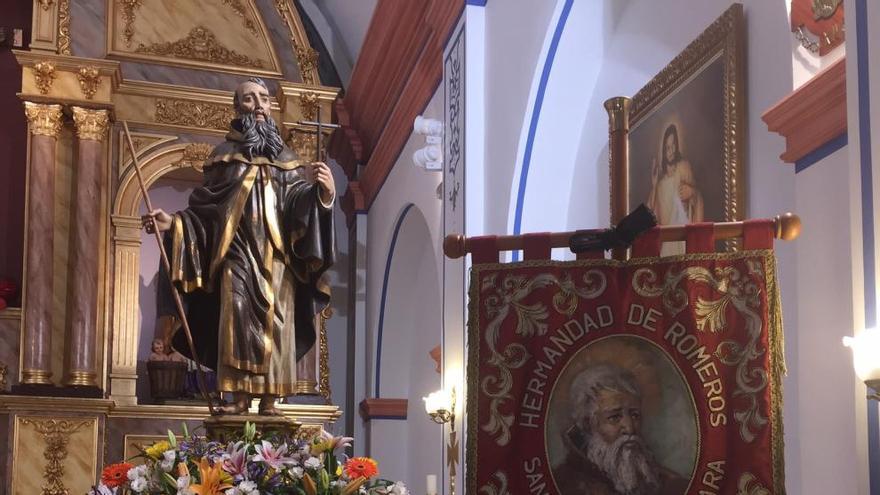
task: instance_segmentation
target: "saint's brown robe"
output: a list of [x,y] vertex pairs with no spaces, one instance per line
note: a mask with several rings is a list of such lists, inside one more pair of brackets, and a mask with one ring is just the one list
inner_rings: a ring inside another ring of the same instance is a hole
[[[171,264],[171,281],[181,289],[200,362],[217,370],[218,389],[223,392],[246,392],[252,394],[292,395],[296,385],[296,362],[316,344],[315,314],[328,304],[330,294],[326,271],[335,261],[335,242],[332,206],[321,203],[318,185],[306,182],[303,162],[286,147],[274,161],[262,156],[248,157],[241,151],[241,134],[233,127],[225,142],[217,146],[204,164],[204,184],[192,192],[188,207],[174,215],[172,227],[165,240]],[[189,355],[184,335],[179,331],[174,340],[174,348]]]

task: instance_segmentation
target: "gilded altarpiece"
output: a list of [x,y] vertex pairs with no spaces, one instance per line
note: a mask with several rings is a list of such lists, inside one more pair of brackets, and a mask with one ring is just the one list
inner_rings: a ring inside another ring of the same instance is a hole
[[[0,462],[0,493],[84,494],[96,479],[105,460],[123,458],[139,440],[179,429],[182,421],[194,429],[208,413],[204,405],[159,406],[139,403],[137,393],[137,361],[142,329],[139,314],[142,197],[134,177],[132,157],[121,137],[122,120],[130,124],[135,149],[148,186],[160,179],[183,172],[197,179],[203,159],[223,138],[233,117],[231,85],[217,81],[240,80],[242,75],[263,77],[279,89],[270,107],[287,143],[305,157],[315,155],[314,129],[299,122],[318,119],[329,123],[338,88],[322,87],[316,64],[317,52],[310,47],[293,2],[278,0],[258,8],[253,0],[182,1],[108,0],[93,21],[80,18],[70,26],[70,2],[34,0],[33,40],[30,51],[13,52],[23,69],[20,98],[50,117],[29,116],[28,171],[38,166],[51,168],[52,194],[44,198],[29,188],[26,195],[32,206],[48,199],[53,204],[49,216],[52,271],[48,312],[55,316],[45,337],[49,343],[44,369],[31,370],[31,376],[44,380],[45,394],[0,395],[0,438],[6,438],[10,458]],[[65,382],[71,373],[70,316],[77,312],[78,297],[72,291],[75,271],[71,254],[78,212],[76,181],[82,167],[95,167],[101,181],[94,210],[98,225],[88,233],[97,260],[95,318],[88,326],[88,348],[94,351],[95,389],[101,398],[75,398]],[[28,300],[23,297],[23,308],[10,308],[0,313],[0,377],[0,390],[21,385],[26,356],[32,354],[24,321]],[[310,404],[281,405],[281,410],[312,432],[338,420],[340,409],[330,403],[328,351],[324,335],[318,342]],[[107,58],[87,58],[71,52],[71,36],[81,43],[88,38],[82,29],[103,31]],[[156,68],[155,79],[147,70],[128,80],[120,61]],[[294,67],[276,55],[282,50],[293,55]],[[96,128],[82,116],[102,116]],[[271,37],[265,15],[276,16]],[[282,73],[296,80],[284,82]]]

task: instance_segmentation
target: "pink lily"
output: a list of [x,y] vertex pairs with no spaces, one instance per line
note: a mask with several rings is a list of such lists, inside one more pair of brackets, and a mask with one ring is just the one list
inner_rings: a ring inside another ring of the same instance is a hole
[[260,462],[264,462],[269,466],[275,469],[282,469],[286,465],[296,465],[296,460],[286,455],[288,448],[286,443],[275,449],[267,440],[262,440],[260,445],[255,446],[257,453],[253,458],[254,461]]

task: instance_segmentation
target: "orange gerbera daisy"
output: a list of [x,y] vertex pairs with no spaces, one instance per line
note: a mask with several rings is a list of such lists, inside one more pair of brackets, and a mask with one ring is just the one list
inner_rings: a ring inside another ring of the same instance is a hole
[[368,457],[355,457],[348,460],[345,465],[345,471],[350,479],[356,479],[361,477],[366,478],[370,478],[378,475],[378,465],[376,461]]
[[201,458],[198,464],[200,483],[190,485],[190,489],[197,495],[222,495],[224,491],[233,487],[227,480],[222,469],[222,465],[218,462],[212,467],[207,459]]
[[127,472],[134,467],[132,464],[124,462],[113,464],[104,467],[101,477],[101,482],[108,487],[112,488],[120,486],[127,481]]

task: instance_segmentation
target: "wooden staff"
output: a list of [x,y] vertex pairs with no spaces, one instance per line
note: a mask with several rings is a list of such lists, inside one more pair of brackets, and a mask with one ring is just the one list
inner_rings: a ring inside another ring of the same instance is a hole
[[[171,267],[162,239],[152,214],[153,208],[149,194],[142,176],[138,159],[130,134],[127,122],[123,121],[123,128],[133,161],[135,171],[153,227],[153,231],[159,250],[162,262],[170,281],[172,280]],[[172,281],[170,285],[172,293],[193,360],[196,364],[197,372],[197,382],[204,398],[207,402],[211,415],[217,414],[213,401],[207,389],[206,380],[193,341],[191,332],[179,292]]]
[[[801,232],[801,221],[797,215],[791,213],[775,216],[774,221],[775,228],[774,237],[786,240],[794,240]],[[452,259],[460,258],[471,251],[469,239],[459,234],[450,234],[444,240],[443,246],[445,255]],[[743,222],[721,222],[713,224],[713,228],[715,239],[729,239],[743,236]],[[677,225],[657,226],[660,231],[660,242],[682,241],[687,239],[685,226]],[[523,235],[497,236],[496,245],[500,251],[519,250],[524,249]],[[569,247],[569,237],[580,232],[577,231],[550,234],[551,248]]]

